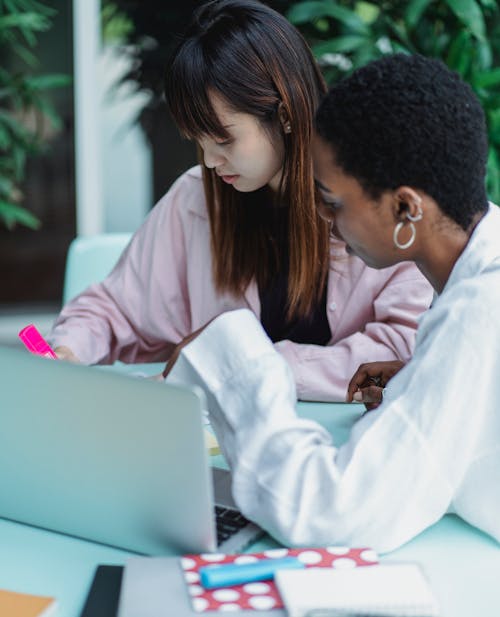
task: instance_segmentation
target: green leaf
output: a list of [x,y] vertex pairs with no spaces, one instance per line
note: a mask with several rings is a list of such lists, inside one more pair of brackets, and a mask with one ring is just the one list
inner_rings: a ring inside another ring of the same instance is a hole
[[367,40],[365,36],[355,35],[349,35],[347,36],[342,36],[326,41],[320,43],[312,47],[313,54],[318,58],[327,53],[340,53],[351,52],[366,44]]
[[480,4],[485,8],[491,10],[498,10],[497,0],[480,0]]
[[422,15],[433,0],[412,0],[408,5],[405,11],[404,20],[408,28],[408,30],[412,30],[418,23]]
[[410,54],[412,53],[408,48],[398,41],[397,41],[390,39],[389,41],[393,51],[393,53],[403,53]]
[[490,70],[478,72],[474,75],[473,84],[475,88],[488,88],[492,86],[500,85],[500,68],[495,68]]
[[1,87],[0,90],[0,101],[2,101],[2,99],[6,99],[12,96],[12,89],[9,87]]
[[370,31],[368,27],[356,13],[336,4],[331,0],[324,0],[325,10],[325,16],[327,16],[337,20],[355,32],[362,34],[368,35]]
[[472,33],[478,40],[484,40],[486,31],[484,17],[480,7],[475,0],[444,0],[450,9],[458,18]]
[[3,220],[7,227],[11,229],[18,223],[32,229],[37,229],[42,225],[39,219],[27,210],[15,204],[4,201],[0,201],[0,220]]
[[4,150],[5,151],[12,146],[12,139],[10,133],[5,127],[0,124],[0,150]]
[[494,146],[490,146],[488,151],[487,168],[487,186],[488,196],[490,200],[496,203],[500,203],[500,159]]
[[363,0],[356,3],[355,10],[356,13],[365,24],[370,25],[376,21],[380,14],[380,7],[372,3]]
[[488,132],[490,143],[491,144],[493,143],[500,146],[500,109],[496,108],[487,113],[488,123]]
[[134,26],[132,21],[126,14],[121,12],[115,3],[103,3],[101,11],[101,19],[103,40],[107,43],[119,43],[126,42],[127,38],[134,30]]
[[287,13],[287,19],[294,24],[301,24],[313,21],[313,20],[324,16],[324,9],[322,1],[314,0],[309,1],[300,2],[291,7],[291,8]]
[[11,154],[11,158],[13,166],[13,176],[15,181],[19,182],[22,180],[23,176],[26,158],[29,149],[21,148],[17,147],[12,150]]
[[326,33],[330,30],[330,25],[328,19],[324,18],[317,18],[319,19],[314,20],[314,27],[319,31],[317,32]]
[[38,63],[38,59],[33,52],[24,45],[14,41],[11,45],[12,50],[16,54],[30,67],[35,67]]
[[383,18],[389,29],[405,47],[414,53],[417,53],[417,51],[410,40],[403,24],[394,20],[386,14]]
[[287,18],[294,24],[301,24],[311,22],[315,19],[323,17],[329,17],[340,22],[355,32],[362,34],[368,34],[369,30],[366,25],[356,13],[337,4],[332,0],[324,0],[322,1],[308,1],[299,3],[293,6],[287,13]]
[[468,58],[470,54],[470,33],[466,30],[461,30],[456,35],[449,46],[446,58],[446,63],[451,69],[459,71],[457,70],[464,65],[464,54]]
[[382,55],[371,42],[359,48],[355,53],[352,59],[353,61],[353,69],[359,68],[364,65],[373,60],[379,59]]
[[478,53],[478,58],[479,68],[484,69],[488,69],[492,67],[493,61],[493,53],[491,45],[489,40],[485,39],[484,41],[478,41],[477,49]]
[[35,0],[2,0],[9,12],[13,13],[22,11],[29,12],[35,11],[49,17],[50,16],[54,16],[57,12],[55,9]]
[[459,63],[456,68],[456,70],[465,81],[467,81],[466,76],[468,73],[471,65],[472,59],[472,55],[464,51],[461,55],[459,59]]
[[489,90],[483,98],[482,101],[483,106],[488,113],[496,112],[500,111],[500,93]]
[[13,182],[8,178],[3,176],[0,171],[0,198],[4,198],[8,199],[11,197],[14,187]]
[[16,28],[28,31],[39,32],[47,30],[51,24],[49,19],[45,16],[39,13],[33,12],[26,12],[22,13],[13,13],[0,17],[0,30],[5,29]]
[[45,75],[26,78],[26,84],[35,89],[40,90],[54,89],[68,86],[72,81],[71,76],[64,74],[49,74]]

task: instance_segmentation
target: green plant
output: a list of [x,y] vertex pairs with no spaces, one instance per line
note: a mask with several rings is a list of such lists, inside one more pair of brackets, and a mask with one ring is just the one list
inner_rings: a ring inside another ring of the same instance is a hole
[[500,10],[495,0],[386,0],[377,3],[351,0],[319,0],[295,2],[286,15],[303,33],[311,45],[329,83],[360,66],[385,54],[397,52],[416,53],[441,59],[452,69],[458,72],[472,87],[478,96],[486,114],[490,144],[488,162],[487,187],[490,199],[500,204],[500,67]]
[[[206,0],[182,0],[166,2],[165,0],[102,0],[102,10],[101,14],[104,39],[124,44],[128,47],[128,52],[134,60],[132,69],[123,77],[123,81],[133,81],[138,89],[146,91],[151,95],[149,107],[162,105],[165,71],[168,58],[181,39],[181,35],[192,17],[195,9]],[[292,4],[287,0],[263,0],[266,4],[282,13]]]
[[35,50],[38,34],[47,31],[51,26],[55,10],[35,0],[0,0],[0,55],[3,59],[0,68],[0,222],[11,229],[18,223],[34,229],[40,226],[40,221],[31,213],[20,205],[23,197],[20,186],[24,177],[27,156],[39,152],[45,143],[48,130],[58,130],[60,123],[60,119],[45,94],[47,90],[64,86],[70,83],[70,79],[67,75],[53,74],[37,75],[34,70],[37,65]]

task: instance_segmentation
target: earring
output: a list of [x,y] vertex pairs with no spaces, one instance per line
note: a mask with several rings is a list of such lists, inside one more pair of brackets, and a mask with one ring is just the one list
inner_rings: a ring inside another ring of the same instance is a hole
[[409,226],[410,224],[411,235],[410,239],[405,243],[401,243],[398,238],[398,236],[404,224],[403,222],[399,222],[395,227],[393,235],[393,241],[395,246],[400,249],[404,250],[410,247],[413,243],[415,239],[416,235],[416,229],[414,224],[410,221]]
[[278,104],[278,116],[281,123],[283,127],[284,133],[291,133],[292,130],[291,123],[287,118],[289,118],[289,115],[282,101]]
[[395,227],[393,235],[393,241],[395,246],[400,249],[404,250],[410,247],[414,243],[416,236],[416,228],[414,222],[420,221],[423,217],[423,212],[419,204],[417,214],[413,216],[409,213],[406,214],[406,218],[409,222],[409,226],[411,233],[409,240],[405,243],[401,243],[398,237],[400,232],[404,225],[404,222],[400,221]]
[[423,212],[419,202],[417,205],[418,210],[416,215],[414,216],[413,216],[409,213],[406,214],[406,218],[410,221],[415,222],[420,221],[423,217]]

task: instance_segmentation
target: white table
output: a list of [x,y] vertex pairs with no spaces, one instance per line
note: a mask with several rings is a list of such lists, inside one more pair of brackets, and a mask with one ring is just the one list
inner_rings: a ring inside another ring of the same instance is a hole
[[[500,547],[495,541],[453,516],[446,517],[400,549],[382,557],[382,561],[416,561],[423,566],[441,603],[444,617],[497,617],[500,613]],[[123,564],[132,553],[9,521],[0,519],[0,587],[22,592],[56,596],[59,606],[57,617],[79,617],[97,564]],[[299,414],[319,421],[331,431],[336,445],[344,441],[354,420],[360,415],[360,406],[343,404],[299,403]],[[250,547],[249,552],[262,550],[278,545],[268,536]],[[213,465],[224,465],[222,457],[213,457]]]

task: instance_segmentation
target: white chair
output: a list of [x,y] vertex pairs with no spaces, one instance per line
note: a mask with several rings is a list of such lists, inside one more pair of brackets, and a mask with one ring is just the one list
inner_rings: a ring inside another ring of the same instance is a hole
[[116,263],[131,237],[132,233],[107,233],[91,236],[83,236],[75,238],[70,245],[66,261],[63,295],[63,304],[70,300],[91,284],[102,281],[109,273]]

